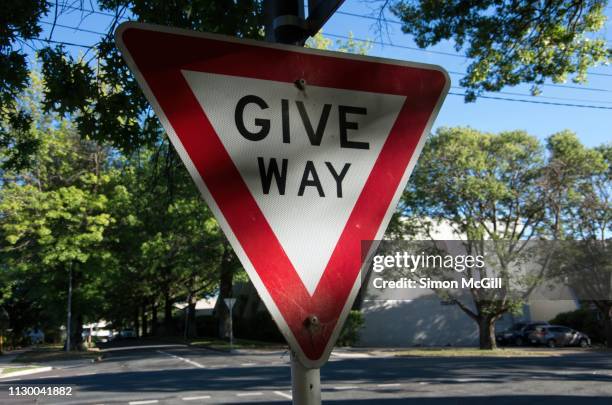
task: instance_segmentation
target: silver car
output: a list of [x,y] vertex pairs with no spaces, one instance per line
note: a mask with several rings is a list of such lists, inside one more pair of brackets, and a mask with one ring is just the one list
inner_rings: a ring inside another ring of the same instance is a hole
[[551,348],[563,346],[574,346],[587,347],[591,345],[591,340],[587,335],[583,333],[564,326],[550,325],[543,325],[541,326],[537,326],[533,332],[528,336],[530,343],[537,345],[544,344]]

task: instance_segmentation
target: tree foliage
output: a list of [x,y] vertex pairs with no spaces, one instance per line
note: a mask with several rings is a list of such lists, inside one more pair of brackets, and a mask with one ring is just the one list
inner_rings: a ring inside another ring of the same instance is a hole
[[[478,252],[483,243],[494,244],[506,285],[519,285],[524,293],[517,296],[507,289],[470,290],[469,297],[450,297],[465,313],[477,322],[481,331],[481,348],[495,347],[493,323],[504,313],[518,309],[549,271],[549,258],[542,260],[540,271],[525,273],[512,271],[510,265],[513,261],[522,260],[525,254],[532,254],[525,241],[566,239],[587,220],[583,205],[590,207],[597,213],[593,218],[604,218],[609,227],[610,201],[595,201],[592,190],[610,187],[610,180],[599,176],[609,171],[601,152],[604,148],[592,149],[584,147],[572,132],[565,131],[549,137],[545,148],[538,139],[522,131],[503,132],[497,135],[480,132],[470,128],[442,128],[428,139],[400,205],[401,221],[396,221],[403,233],[434,239],[439,228],[449,226],[456,237],[463,240],[468,252]],[[600,179],[601,185],[593,186],[592,179]]]
[[575,83],[584,83],[587,79],[587,70],[591,67],[611,61],[612,51],[607,47],[605,38],[593,35],[603,28],[606,18],[603,12],[608,0],[590,0],[570,1],[564,0],[542,1],[484,0],[467,2],[460,0],[445,1],[431,0],[397,0],[392,2],[391,11],[401,19],[403,32],[413,35],[418,47],[428,47],[447,40],[452,40],[458,52],[462,51],[472,60],[460,85],[466,87],[466,101],[472,101],[485,91],[499,91],[505,86],[513,86],[523,83],[533,84],[532,93],[538,94],[543,83],[550,78],[555,83],[565,82],[569,75]]

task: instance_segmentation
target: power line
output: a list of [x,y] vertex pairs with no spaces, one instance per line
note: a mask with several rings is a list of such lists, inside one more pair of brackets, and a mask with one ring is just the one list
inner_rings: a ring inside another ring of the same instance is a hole
[[[535,104],[539,104],[571,107],[580,108],[597,109],[612,110],[612,107],[599,106],[579,104],[575,104],[552,102],[542,101],[528,100],[509,98],[493,96],[481,95],[480,94],[479,98],[496,100],[500,100],[514,102],[519,102]],[[466,97],[466,93],[460,93],[448,92],[449,95]]]
[[92,49],[95,48],[95,45],[88,45],[75,43],[71,42],[54,40],[41,38],[25,38],[33,41],[37,41],[49,43],[63,45],[79,47],[88,49]]
[[361,15],[356,13],[346,12],[338,10],[334,13],[337,14],[344,15],[354,17],[362,18],[372,20],[379,22],[389,23],[399,25],[403,25],[403,23],[402,22],[398,20],[388,19],[384,17],[381,18],[367,15]]
[[[514,96],[527,97],[541,99],[546,99],[564,101],[578,102],[595,103],[608,104],[612,104],[612,101],[604,100],[595,100],[581,99],[561,97],[547,96],[543,96],[541,95],[535,96],[531,94],[519,93],[519,92],[497,91],[499,92],[493,92],[495,94]],[[451,89],[462,90],[466,90],[467,88],[460,86],[451,86]],[[490,94],[491,92],[486,92]]]
[[[115,18],[117,16],[114,14],[97,10],[80,7],[71,6],[69,5],[59,4],[56,2],[51,2],[49,4],[57,6],[55,7],[60,7],[60,9],[71,10],[76,11],[80,11],[92,14],[96,14]],[[125,17],[119,17],[121,19],[128,19]]]
[[[380,45],[393,47],[412,50],[423,52],[434,53],[448,56],[469,58],[467,55],[463,54],[444,52],[405,46],[393,44],[393,43],[381,41],[369,41],[369,40],[353,38],[353,39],[361,41],[366,41]],[[360,14],[342,11],[336,11],[336,14],[339,14],[353,17],[377,21],[399,25],[403,24],[401,21],[397,20],[376,17],[367,15],[360,15]],[[590,72],[587,74],[595,76],[612,77],[612,74]],[[348,39],[348,37],[335,34],[325,34],[325,35]],[[608,8],[612,9],[612,6]]]
[[[612,90],[608,89],[597,88],[587,87],[576,86],[557,84],[543,83],[545,84],[541,84],[541,86],[549,87],[564,88],[576,90],[592,91],[603,92],[612,92]],[[447,71],[448,73],[461,76],[465,76],[466,74],[465,72],[449,71]]]
[[[380,45],[398,48],[447,56],[463,58],[468,58],[467,55],[448,52],[424,49],[402,45],[397,45],[389,42],[379,41],[373,41],[365,39],[353,38],[352,39],[364,42],[369,42]],[[380,19],[376,17],[341,11],[340,10],[335,12],[338,14],[345,15],[353,17],[388,22],[394,24],[402,24],[401,21],[383,18]],[[92,9],[88,9],[81,7],[77,7],[65,5],[59,5],[61,8],[80,11],[95,14],[107,16],[115,18],[117,15]],[[612,77],[612,74],[599,73],[595,72],[589,72],[589,75],[597,76]],[[326,34],[324,35],[344,39],[350,39],[346,36],[337,34]],[[128,20],[128,17],[118,17],[122,20]],[[51,4],[58,5],[57,3],[49,3]]]
[[[581,87],[555,84],[543,84],[543,86],[552,87],[566,88],[578,90],[586,90],[604,92],[612,92],[612,90],[596,88]],[[106,33],[92,30],[84,29],[80,27],[69,26],[55,23],[55,26],[68,29],[89,33],[100,35],[103,36],[108,34]],[[449,71],[449,73],[458,75],[465,76],[465,73],[453,71]],[[40,22],[47,25],[53,25],[53,23],[45,21]],[[88,46],[78,45],[77,46],[87,47]],[[324,34],[330,36],[330,34]],[[350,38],[349,36],[345,38]]]
[[[504,101],[517,102],[523,102],[528,103],[572,107],[598,109],[612,109],[612,107],[608,107],[591,105],[541,101],[518,99],[485,95],[479,95],[480,98]],[[37,40],[42,42],[53,43],[90,49],[94,48],[96,45],[87,45],[63,41],[49,40],[51,39],[32,38],[32,40]],[[501,92],[497,93],[525,97],[539,97],[553,99],[575,101],[587,101],[578,99],[549,97],[543,96],[536,96],[518,93],[506,92]],[[55,24],[56,26],[68,29],[102,35],[107,33],[59,24]],[[554,85],[547,85],[558,87],[567,87],[575,89],[588,90],[607,92],[612,91],[607,89],[585,88],[572,86]],[[392,44],[388,44],[391,46],[430,52],[436,52]],[[334,34],[324,34],[329,36],[349,39],[351,37]],[[459,93],[449,92],[449,95],[465,97],[466,93]],[[372,42],[365,39],[351,38],[359,41]],[[451,71],[452,74],[465,75],[464,73]],[[45,24],[52,25],[53,23],[40,21]],[[611,103],[607,101],[596,101],[603,103]],[[454,88],[463,89],[460,86]],[[456,56],[458,55],[450,54]]]
[[108,34],[106,33],[105,33],[93,30],[84,29],[79,27],[69,26],[57,23],[53,23],[45,21],[40,21],[41,24],[52,26],[75,30],[76,31],[88,33],[100,35],[103,36]]

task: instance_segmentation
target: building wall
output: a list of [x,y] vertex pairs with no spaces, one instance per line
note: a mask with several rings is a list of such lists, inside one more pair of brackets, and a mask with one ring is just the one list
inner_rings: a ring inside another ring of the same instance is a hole
[[[404,347],[427,346],[453,346],[457,347],[478,346],[478,325],[457,306],[444,304],[432,294],[409,300],[363,300],[362,311],[364,318],[364,325],[360,332],[358,345],[366,347]],[[508,328],[514,323],[520,321],[548,321],[560,313],[574,310],[578,308],[576,301],[570,300],[537,300],[524,305],[523,314],[515,315],[505,314],[496,324],[496,330],[502,330]]]
[[362,305],[362,310],[364,317],[364,326],[360,333],[359,346],[387,347],[440,346],[472,346],[478,344],[478,331],[476,323],[455,305],[444,305],[435,296],[410,300],[391,300],[387,301],[365,300]]

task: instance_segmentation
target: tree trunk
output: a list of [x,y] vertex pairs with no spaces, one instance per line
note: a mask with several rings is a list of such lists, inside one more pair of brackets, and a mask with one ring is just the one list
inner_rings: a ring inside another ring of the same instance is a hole
[[167,286],[164,292],[164,331],[167,336],[175,335],[174,334],[172,315],[172,301],[169,290],[169,286]]
[[604,315],[604,330],[606,342],[606,347],[608,348],[612,348],[612,306],[610,306],[608,310]]
[[229,310],[225,304],[223,299],[231,297],[233,282],[233,273],[231,253],[229,245],[226,243],[225,245],[220,267],[220,275],[219,296],[216,308],[218,318],[219,332],[219,337],[224,338],[229,338],[230,334],[230,327]]
[[76,350],[84,350],[83,339],[82,335],[83,329],[83,314],[77,314],[74,318],[76,322],[73,322],[73,326],[72,330],[73,332],[71,335],[71,349]]
[[187,330],[186,336],[189,338],[193,338],[197,335],[195,318],[196,320],[196,305],[197,299],[195,294],[190,294],[190,299],[188,305],[187,311],[188,311],[186,324]]
[[151,325],[151,333],[153,336],[157,336],[158,332],[158,321],[157,306],[154,300],[151,305],[152,316]]
[[139,309],[138,305],[134,305],[133,321],[133,325],[136,338],[138,338],[141,336],[140,331],[139,313]]
[[142,337],[147,336],[148,331],[147,328],[146,306],[146,305],[144,302],[141,306],[141,317],[142,333]]
[[478,319],[479,335],[479,346],[481,350],[490,350],[496,348],[495,333],[495,318],[482,316]]

